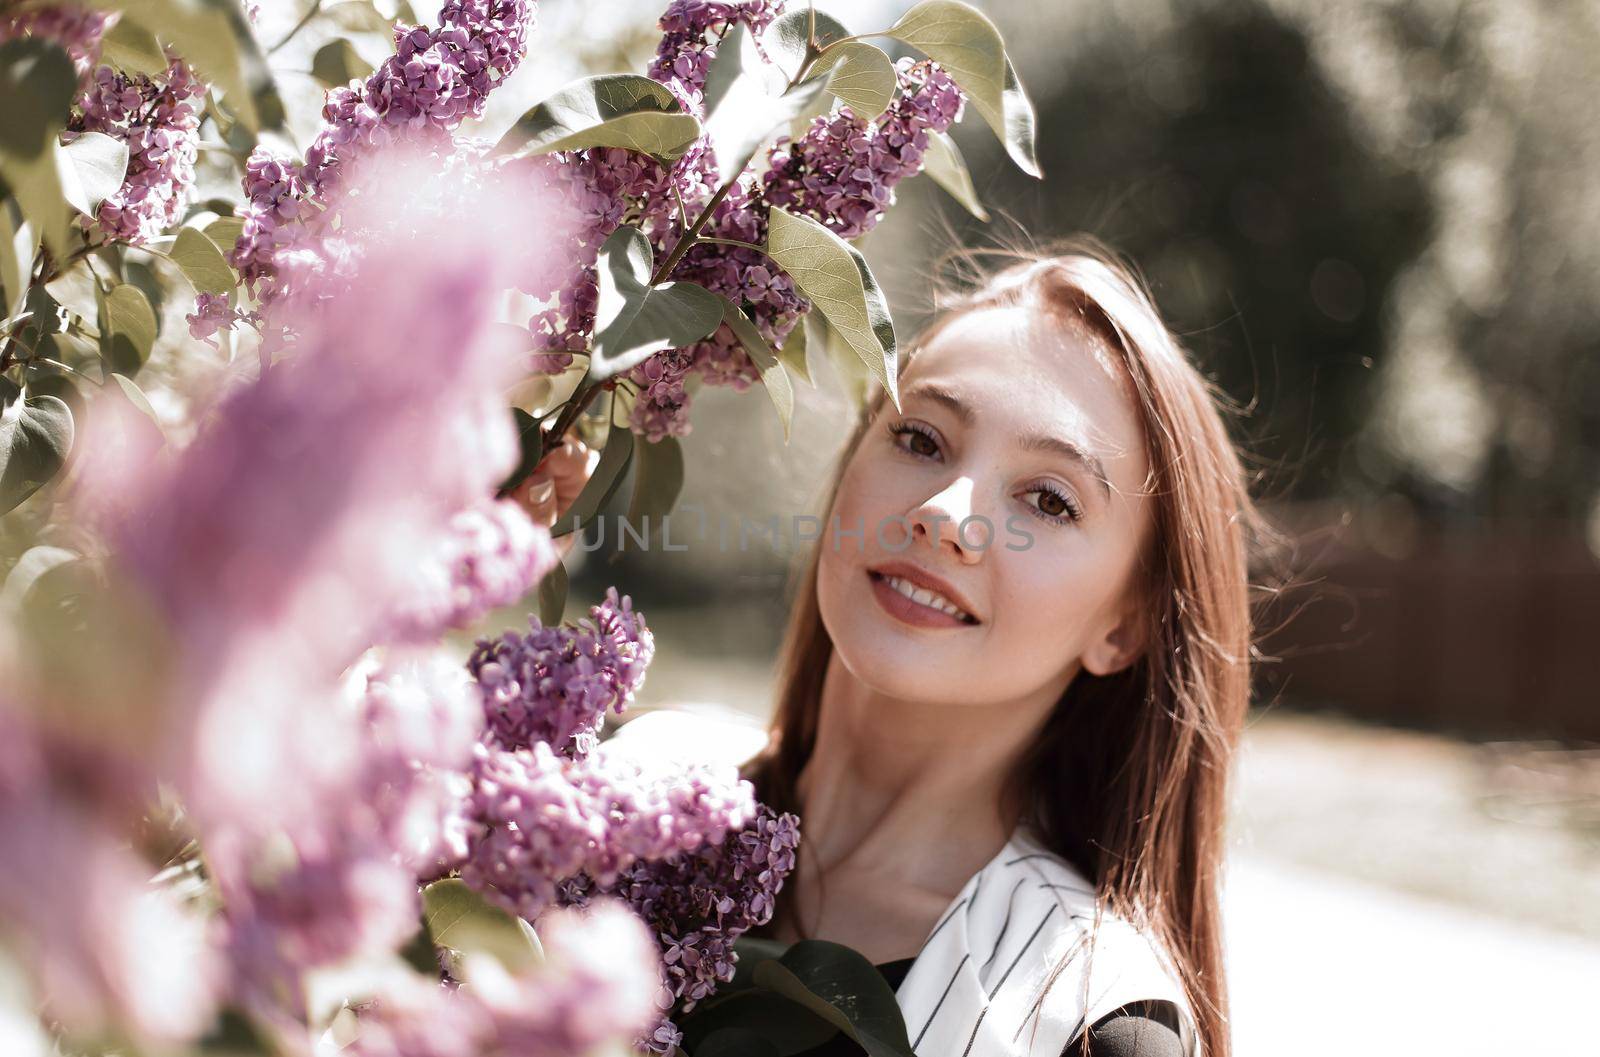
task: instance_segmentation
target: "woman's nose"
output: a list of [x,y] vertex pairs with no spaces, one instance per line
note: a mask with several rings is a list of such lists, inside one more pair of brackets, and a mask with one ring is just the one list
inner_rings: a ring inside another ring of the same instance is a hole
[[967,562],[977,561],[989,544],[989,530],[986,519],[976,514],[973,503],[974,483],[970,477],[957,477],[939,492],[928,498],[908,514],[913,545],[925,545],[937,551],[950,547],[956,556]]

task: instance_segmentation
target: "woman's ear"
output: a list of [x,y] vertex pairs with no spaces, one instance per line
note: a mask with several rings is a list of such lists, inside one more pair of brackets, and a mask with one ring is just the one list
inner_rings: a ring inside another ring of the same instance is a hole
[[1138,606],[1125,606],[1119,621],[1109,627],[1087,646],[1083,654],[1082,667],[1093,675],[1102,676],[1114,674],[1133,664],[1144,652],[1144,624]]

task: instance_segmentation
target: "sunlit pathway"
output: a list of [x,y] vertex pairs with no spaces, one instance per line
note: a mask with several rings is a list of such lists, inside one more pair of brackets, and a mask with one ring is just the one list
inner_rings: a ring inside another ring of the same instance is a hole
[[1600,990],[1600,943],[1324,873],[1284,864],[1255,854],[1243,854],[1232,861],[1225,900],[1237,1057],[1318,1057],[1448,1055],[1452,1057],[1499,1057],[1511,1053],[1599,1053],[1591,1019]]

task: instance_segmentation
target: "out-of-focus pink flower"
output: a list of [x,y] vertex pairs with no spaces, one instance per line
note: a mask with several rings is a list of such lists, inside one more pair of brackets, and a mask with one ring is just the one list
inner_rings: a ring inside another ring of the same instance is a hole
[[92,1033],[114,1028],[155,1045],[191,1040],[208,1027],[219,995],[220,960],[208,940],[205,923],[149,881],[150,870],[103,821],[78,808],[52,785],[48,766],[14,711],[0,701],[0,839],[8,850],[6,868],[0,872],[0,934],[27,966],[45,1011],[72,1032]]

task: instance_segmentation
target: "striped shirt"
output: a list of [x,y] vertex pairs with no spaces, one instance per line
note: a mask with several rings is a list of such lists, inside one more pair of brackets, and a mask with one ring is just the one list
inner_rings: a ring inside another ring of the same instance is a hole
[[[1097,926],[1094,889],[1069,863],[1042,845],[1026,826],[1019,826],[999,853],[955,896],[925,941],[896,995],[917,1057],[1057,1057],[1084,1028],[1126,1004],[1139,1001],[1171,1001],[1179,1011],[1185,1052],[1197,1054],[1196,1038],[1181,987],[1157,948],[1125,921],[1102,913]],[[1044,985],[1055,967],[1065,968],[1047,990]]]

